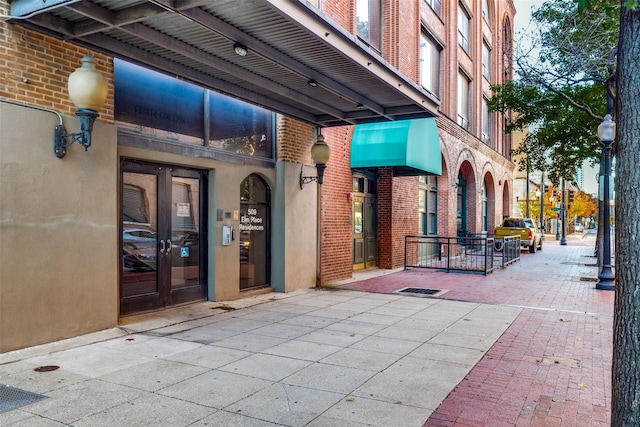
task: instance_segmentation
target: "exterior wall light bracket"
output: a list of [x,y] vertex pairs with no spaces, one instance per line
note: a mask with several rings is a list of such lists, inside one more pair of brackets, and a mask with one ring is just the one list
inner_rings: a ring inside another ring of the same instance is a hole
[[65,128],[62,124],[56,125],[54,133],[54,152],[57,157],[60,158],[64,157],[66,153],[66,148],[70,146],[75,142],[83,146],[86,152],[91,143],[91,135],[94,121],[100,115],[97,111],[89,109],[79,109],[75,113],[79,117],[81,130],[77,133],[67,133]]
[[305,184],[315,181],[321,185],[323,182],[323,177],[330,155],[330,148],[326,143],[322,134],[318,130],[316,140],[311,149],[311,155],[318,173],[317,176],[304,176],[304,165],[302,165],[300,175],[300,188],[302,189]]
[[75,142],[84,147],[85,152],[91,144],[91,135],[95,119],[99,116],[98,110],[104,105],[108,92],[107,81],[95,67],[95,60],[91,55],[87,55],[81,60],[82,66],[78,68],[69,76],[68,85],[69,96],[77,108],[76,113],[80,122],[80,133],[67,133],[62,123],[56,126],[54,133],[54,154],[59,158],[65,157],[66,149]]
[[304,165],[302,165],[300,175],[300,188],[302,189],[304,185],[313,182],[318,182],[318,184],[322,184],[323,182],[324,169],[326,168],[326,165],[316,164],[316,168],[318,172],[318,176],[304,176]]

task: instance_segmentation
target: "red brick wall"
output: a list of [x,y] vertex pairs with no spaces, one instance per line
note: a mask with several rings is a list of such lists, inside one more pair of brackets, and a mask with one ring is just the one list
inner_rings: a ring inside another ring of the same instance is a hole
[[378,264],[380,268],[391,268],[393,256],[393,179],[393,168],[378,168],[378,175],[377,187],[378,215],[378,221],[377,225],[378,231]]
[[310,153],[314,140],[314,128],[310,125],[282,115],[278,115],[276,124],[277,132],[277,158],[282,161],[311,164],[312,162]]
[[350,150],[353,127],[323,128],[324,139],[331,146],[331,156],[325,171],[324,180],[322,187],[322,246],[321,267],[323,283],[351,277],[353,269],[353,256],[352,252],[353,240],[350,220],[352,213],[352,205],[346,194],[352,191],[352,178],[350,166]]
[[404,262],[404,239],[406,235],[417,235],[419,227],[418,202],[418,177],[393,177],[393,168],[378,168],[378,264],[379,268],[391,269],[403,266]]
[[[52,109],[64,114],[73,114],[75,107],[69,98],[66,85],[69,75],[77,68],[81,66],[80,60],[87,53],[87,49],[76,46],[4,21],[0,19],[0,97],[44,108]],[[113,122],[113,64],[112,59],[96,52],[90,52],[97,61],[96,67],[109,81],[109,95],[105,104],[101,110],[99,120]],[[9,15],[9,7],[7,1],[0,1],[0,14]]]
[[317,2],[321,4],[322,11],[334,21],[348,31],[355,33],[355,0],[317,0]]
[[393,236],[391,244],[391,259],[387,261],[388,268],[397,268],[404,266],[404,238],[408,235],[417,235],[419,227],[418,196],[418,177],[393,178],[392,217],[392,232]]

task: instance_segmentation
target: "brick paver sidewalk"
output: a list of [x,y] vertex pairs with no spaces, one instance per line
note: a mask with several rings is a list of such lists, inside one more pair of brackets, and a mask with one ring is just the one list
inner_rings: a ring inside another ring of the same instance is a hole
[[594,236],[570,236],[567,246],[560,246],[556,240],[546,240],[542,251],[535,254],[522,253],[522,260],[509,267],[486,276],[474,274],[447,273],[430,270],[410,270],[344,285],[342,288],[389,293],[408,286],[447,290],[440,298],[519,306],[524,310],[492,348],[431,416],[424,426],[609,426],[610,407],[613,307],[614,292],[595,290],[595,281],[598,271],[593,256]]

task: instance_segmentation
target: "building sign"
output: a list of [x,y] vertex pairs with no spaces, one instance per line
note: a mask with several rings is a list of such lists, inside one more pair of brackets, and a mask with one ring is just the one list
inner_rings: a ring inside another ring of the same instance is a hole
[[191,216],[190,207],[190,203],[177,203],[177,216],[180,217],[189,217]]
[[240,217],[240,222],[239,227],[241,231],[264,231],[264,220],[262,216],[258,213],[257,209],[249,208],[246,213],[247,214]]

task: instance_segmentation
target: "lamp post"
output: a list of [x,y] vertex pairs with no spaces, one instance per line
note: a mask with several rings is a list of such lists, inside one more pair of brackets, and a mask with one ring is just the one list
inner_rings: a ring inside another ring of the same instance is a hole
[[544,172],[542,175],[541,181],[541,185],[540,189],[537,193],[538,196],[540,201],[540,207],[539,224],[539,228],[541,232],[541,239],[544,240],[545,236],[545,232],[543,224],[544,218]]
[[603,290],[615,290],[615,276],[611,267],[610,230],[610,182],[609,178],[611,173],[611,146],[615,138],[615,132],[616,126],[610,114],[606,114],[603,122],[598,127],[598,136],[602,144],[604,167],[604,171],[600,187],[603,200],[602,208],[603,208],[602,222],[603,230],[603,242],[602,267],[596,285],[596,289]]
[[566,238],[566,216],[565,185],[565,181],[562,177],[560,178],[561,182],[561,208],[560,212],[561,218],[561,230],[560,245],[567,245]]

